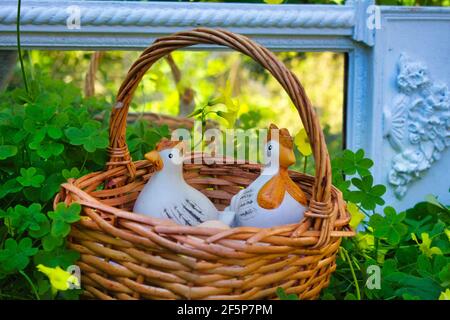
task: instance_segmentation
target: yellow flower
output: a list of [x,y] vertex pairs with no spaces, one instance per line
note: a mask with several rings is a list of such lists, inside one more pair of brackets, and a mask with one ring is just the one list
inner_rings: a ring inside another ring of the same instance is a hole
[[222,118],[226,120],[229,128],[233,127],[233,126],[236,121],[237,117],[235,113],[231,112],[217,111],[217,115]]
[[366,250],[374,246],[374,236],[370,234],[361,233],[357,233],[356,235],[356,239],[358,248],[362,250]]
[[442,291],[439,297],[439,300],[450,300],[450,289],[447,288],[446,291]]
[[283,0],[264,0],[265,3],[270,4],[281,4],[285,1]]
[[348,202],[347,205],[347,209],[348,211],[351,215],[350,226],[355,230],[364,218],[365,217],[364,215],[359,209],[357,205],[351,202]]
[[225,105],[227,111],[217,111],[217,115],[225,119],[228,123],[228,127],[233,127],[236,121],[238,112],[240,108],[239,102],[232,99],[232,86],[229,80],[227,80],[225,88],[221,92],[220,96],[218,98],[214,99],[210,102],[210,105],[221,104]]
[[37,265],[38,270],[46,275],[49,279],[52,287],[52,291],[54,294],[58,291],[65,291],[70,288],[70,285],[79,286],[78,278],[66,271],[62,269],[58,266],[54,268],[47,267],[41,264]]
[[432,239],[431,240],[428,233],[421,233],[422,243],[419,242],[416,235],[413,233],[411,233],[411,237],[419,246],[420,251],[429,258],[430,258],[434,255],[441,255],[443,254],[439,247],[431,247]]
[[304,128],[302,128],[296,135],[294,139],[294,142],[298,148],[302,155],[306,157],[312,154],[312,151],[309,139]]

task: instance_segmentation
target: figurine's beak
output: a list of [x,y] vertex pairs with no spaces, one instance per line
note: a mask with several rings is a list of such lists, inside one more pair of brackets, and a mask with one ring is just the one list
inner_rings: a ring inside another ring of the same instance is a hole
[[287,159],[289,163],[289,165],[295,164],[296,160],[295,155],[293,150],[291,150],[288,152],[288,156],[287,158],[289,159]]
[[154,165],[156,171],[160,171],[163,167],[163,162],[160,155],[158,151],[154,150],[153,151],[146,153],[144,157],[151,163]]
[[296,161],[295,155],[293,150],[282,147],[280,151],[280,167],[287,168],[295,163]]

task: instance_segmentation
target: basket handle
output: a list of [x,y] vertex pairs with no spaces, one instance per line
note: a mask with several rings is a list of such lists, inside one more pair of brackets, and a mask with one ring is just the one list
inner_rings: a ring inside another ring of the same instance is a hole
[[264,47],[244,36],[221,29],[197,28],[190,31],[177,33],[157,39],[151,46],[146,49],[131,67],[117,94],[116,102],[111,115],[109,133],[109,147],[110,159],[107,164],[109,168],[126,165],[131,176],[134,177],[135,169],[125,140],[126,134],[126,120],[129,107],[133,94],[145,73],[155,62],[177,49],[199,44],[209,44],[225,46],[249,56],[258,62],[274,76],[288,94],[297,109],[311,144],[315,161],[315,183],[313,187],[309,213],[311,217],[328,219],[331,215],[331,169],[329,156],[322,130],[315,112],[299,80],[274,54]]

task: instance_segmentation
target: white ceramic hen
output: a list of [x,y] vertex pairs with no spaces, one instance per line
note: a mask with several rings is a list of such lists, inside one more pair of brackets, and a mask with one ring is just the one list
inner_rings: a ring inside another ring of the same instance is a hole
[[[299,222],[303,218],[306,207],[307,200],[305,195],[301,189],[291,180],[288,174],[288,167],[295,163],[295,156],[293,150],[293,140],[286,128],[279,130],[276,126],[272,124],[269,130],[264,156],[265,160],[265,165],[262,170],[260,176],[247,187],[234,196],[231,201],[230,206],[225,209],[236,213],[234,226],[250,226],[263,228]],[[271,130],[276,130],[278,137],[272,137]]]
[[170,219],[182,225],[195,226],[209,220],[219,220],[228,225],[232,223],[234,216],[233,212],[225,211],[221,213],[217,210],[212,202],[202,193],[186,183],[183,176],[184,144],[178,141],[171,141],[164,139],[157,145],[157,149],[145,154],[145,158],[154,164],[156,171],[141,191],[135,203],[133,211],[137,213],[159,218]]

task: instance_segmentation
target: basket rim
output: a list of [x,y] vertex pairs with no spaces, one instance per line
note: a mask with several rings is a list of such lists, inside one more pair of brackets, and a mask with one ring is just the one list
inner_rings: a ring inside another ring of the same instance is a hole
[[[216,228],[192,226],[182,226],[169,219],[161,219],[125,210],[103,203],[88,192],[83,190],[86,181],[97,176],[110,176],[112,172],[117,175],[126,172],[126,168],[117,167],[112,169],[93,172],[76,179],[71,178],[61,185],[61,190],[54,200],[54,207],[62,200],[68,204],[76,202],[82,206],[91,208],[95,211],[101,211],[113,216],[117,219],[138,223],[150,227],[155,233],[170,235],[179,234],[206,237],[205,241],[210,244],[225,239],[232,239],[245,238],[247,244],[253,244],[257,242],[264,241],[271,237],[279,237],[295,239],[304,239],[306,246],[315,246],[320,236],[320,230],[310,230],[313,219],[306,215],[302,220],[296,223],[265,228],[248,227],[242,226],[225,230]],[[333,208],[331,217],[333,225],[330,234],[330,238],[352,237],[356,234],[349,225],[351,217],[347,209],[340,190],[333,185],[331,201]],[[313,176],[293,170],[289,170],[289,174],[294,180],[303,179],[314,180]],[[134,162],[137,169],[144,169],[151,174],[153,170],[152,165],[146,160],[139,160]],[[236,166],[235,164],[226,164],[222,165],[201,163],[192,165],[206,167]],[[237,166],[248,166],[255,169],[261,167],[261,164],[246,162]],[[86,223],[88,216],[85,212],[81,224]],[[105,217],[97,216],[106,222]],[[144,177],[141,184],[145,183]]]

